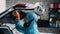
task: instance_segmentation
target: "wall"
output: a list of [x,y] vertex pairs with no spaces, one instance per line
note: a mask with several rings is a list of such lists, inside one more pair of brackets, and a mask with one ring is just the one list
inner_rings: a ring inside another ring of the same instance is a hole
[[60,0],[59,1],[55,0],[6,0],[6,9],[12,6],[13,5],[17,4],[18,3],[22,3],[20,2],[24,3],[22,2],[31,3],[41,2],[45,5],[42,6],[45,6],[46,10],[44,14],[43,15],[42,17],[41,15],[41,19],[48,20],[49,16],[49,10],[48,12],[49,6],[50,4],[56,2],[54,3],[59,3]]
[[0,0],[0,13],[2,13],[6,8],[6,1],[4,0]]

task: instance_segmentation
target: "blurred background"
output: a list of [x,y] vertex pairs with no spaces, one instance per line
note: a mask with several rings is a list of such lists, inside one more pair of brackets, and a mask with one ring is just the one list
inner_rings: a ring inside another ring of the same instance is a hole
[[[40,5],[43,6],[43,8],[45,8],[45,11],[43,15],[39,16],[40,18],[37,23],[38,24],[38,28],[40,32],[40,34],[59,34],[60,33],[60,28],[59,27],[60,27],[60,22],[57,24],[57,21],[59,21],[60,18],[60,15],[59,14],[60,14],[60,0],[4,0],[4,1],[3,0],[0,2],[0,5],[2,5],[0,6],[1,8],[0,9],[1,11],[0,13],[4,12],[4,10],[5,10],[16,4],[19,4],[19,3],[36,3],[36,2],[40,2]],[[1,24],[3,21],[5,24],[2,25],[6,25],[10,27],[11,30],[15,27],[15,24],[9,24],[9,23],[8,24],[4,22],[8,22],[8,21],[11,22],[11,20],[9,20],[9,18],[7,19],[7,17],[4,17],[3,19],[0,20]],[[21,34],[15,29],[12,31],[14,34]],[[5,15],[7,16],[11,14]],[[2,6],[2,7],[1,6]],[[13,22],[13,21],[12,21]],[[5,26],[4,26],[5,27]]]

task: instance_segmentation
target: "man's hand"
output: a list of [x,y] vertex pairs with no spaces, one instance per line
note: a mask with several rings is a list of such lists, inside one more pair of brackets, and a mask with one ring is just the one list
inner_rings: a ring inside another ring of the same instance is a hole
[[18,11],[20,10],[16,10],[16,19],[19,20],[20,19],[20,15]]
[[19,10],[17,10],[13,12],[13,14],[16,18],[16,20],[20,20],[20,17]]

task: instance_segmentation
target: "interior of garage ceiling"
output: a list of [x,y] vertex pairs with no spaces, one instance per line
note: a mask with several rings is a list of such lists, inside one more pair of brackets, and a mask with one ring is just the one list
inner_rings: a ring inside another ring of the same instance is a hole
[[[17,4],[18,3],[24,2],[27,3],[32,3],[41,2],[45,5],[44,6],[46,6],[46,10],[43,16],[42,15],[42,19],[48,20],[49,15],[48,17],[49,14],[47,13],[49,13],[48,8],[51,3],[59,3],[60,1],[60,0],[59,1],[55,0],[6,0],[6,9],[12,6],[13,5]],[[44,3],[45,1],[45,4]]]
[[48,4],[51,3],[60,3],[60,0],[6,0],[7,8],[12,5],[16,4],[17,3],[24,2],[31,3],[42,2],[48,2]]

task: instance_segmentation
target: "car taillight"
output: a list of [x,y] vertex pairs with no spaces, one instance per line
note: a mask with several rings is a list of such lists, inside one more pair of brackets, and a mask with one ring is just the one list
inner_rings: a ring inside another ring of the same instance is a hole
[[26,7],[26,4],[18,4],[14,6],[17,7],[24,7],[22,8]]

